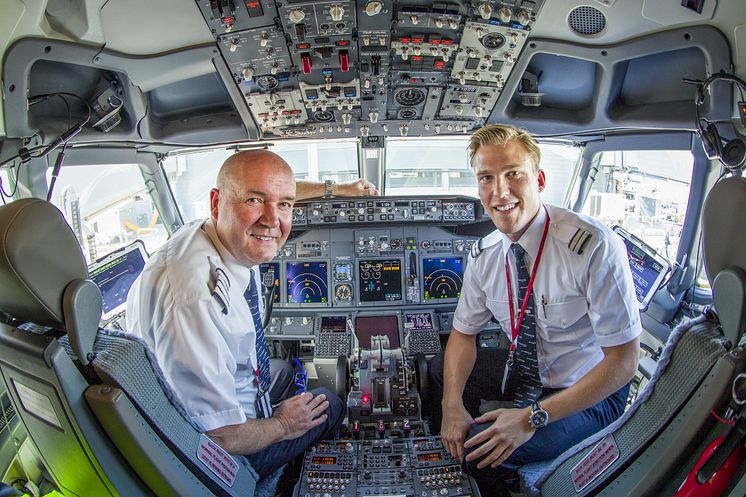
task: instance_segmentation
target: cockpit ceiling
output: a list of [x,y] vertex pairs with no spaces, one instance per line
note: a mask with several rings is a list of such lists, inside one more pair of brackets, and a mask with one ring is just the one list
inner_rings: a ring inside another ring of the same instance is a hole
[[[94,0],[8,1],[1,24],[5,26],[3,69],[5,134],[9,139],[39,135],[47,142],[85,115],[85,105],[51,100],[28,104],[28,97],[55,92],[73,93],[90,104],[107,91],[122,99],[121,122],[106,132],[88,127],[74,139],[78,142],[126,141],[180,145],[201,145],[266,138],[324,138],[464,134],[490,122],[512,122],[539,134],[568,133],[611,128],[694,129],[694,87],[683,82],[723,70],[743,75],[746,64],[746,12],[740,0],[703,1],[701,14],[681,6],[681,1],[470,0],[439,2],[408,0],[246,2],[210,0]],[[731,120],[734,113],[730,86],[715,84],[704,111],[712,119]]]

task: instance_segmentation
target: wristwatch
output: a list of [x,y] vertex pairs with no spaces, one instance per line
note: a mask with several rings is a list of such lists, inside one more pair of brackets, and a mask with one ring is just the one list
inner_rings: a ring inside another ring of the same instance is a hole
[[549,416],[548,412],[541,407],[539,401],[535,401],[532,405],[531,413],[529,419],[529,424],[533,429],[538,429],[546,427],[549,422]]
[[324,181],[324,197],[329,197],[333,196],[333,185],[336,183],[332,180],[328,179]]

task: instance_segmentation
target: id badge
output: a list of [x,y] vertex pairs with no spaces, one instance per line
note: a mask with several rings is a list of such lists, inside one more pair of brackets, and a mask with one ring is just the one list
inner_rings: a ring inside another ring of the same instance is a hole
[[257,395],[257,398],[255,402],[255,406],[257,415],[257,418],[270,418],[273,413],[273,409],[270,400],[269,392],[263,392],[260,390]]
[[513,361],[513,350],[510,350],[509,354],[508,359],[505,364],[504,371],[501,388],[501,392],[504,396],[506,392],[507,383],[511,372]]

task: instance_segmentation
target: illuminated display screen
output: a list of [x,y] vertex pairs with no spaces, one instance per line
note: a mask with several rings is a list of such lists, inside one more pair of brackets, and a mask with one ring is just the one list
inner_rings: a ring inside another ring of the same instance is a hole
[[430,330],[434,329],[433,325],[432,316],[430,313],[417,313],[413,314],[405,314],[404,328],[413,331],[423,331]]
[[273,302],[278,302],[280,295],[280,267],[279,263],[262,263],[260,266],[260,273],[263,279],[266,273],[271,272],[273,273],[274,279],[275,291],[274,295]]
[[89,277],[100,289],[102,296],[102,308],[104,316],[123,305],[126,301],[129,290],[136,279],[144,268],[145,260],[142,253],[138,250],[132,250],[112,260],[90,270]]
[[360,294],[360,302],[380,302],[401,301],[402,297],[401,264],[401,260],[364,260],[358,262]]
[[287,303],[328,303],[327,271],[327,262],[288,262],[286,265],[287,287]]
[[344,316],[326,316],[321,318],[321,331],[326,332],[345,332],[347,328],[346,325],[346,320]]
[[423,286],[424,300],[454,299],[459,298],[463,282],[463,260],[460,256],[459,257],[423,258],[423,270],[424,279]]
[[434,453],[430,453],[418,454],[417,459],[421,462],[438,461],[442,460],[442,455],[438,452],[432,452]]
[[645,309],[659,287],[669,269],[668,263],[656,254],[649,253],[641,247],[634,241],[629,233],[625,232],[618,227],[615,227],[615,231],[619,234],[624,241],[634,284],[638,305],[640,309]]
[[311,464],[322,465],[332,465],[336,464],[337,458],[332,456],[314,456],[313,455]]
[[335,264],[334,269],[334,276],[336,280],[343,281],[350,281],[351,279],[352,265],[349,263],[338,263],[340,264]]

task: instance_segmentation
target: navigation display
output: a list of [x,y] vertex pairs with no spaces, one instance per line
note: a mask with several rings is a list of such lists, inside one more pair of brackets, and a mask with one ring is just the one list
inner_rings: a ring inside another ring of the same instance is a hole
[[326,261],[318,262],[290,262],[286,263],[287,297],[287,303],[328,303],[328,290],[327,279],[328,266]]
[[652,250],[647,249],[642,242],[636,239],[630,234],[617,225],[613,229],[624,241],[631,270],[637,299],[640,310],[645,310],[662,282],[670,267],[668,262]]
[[402,280],[401,261],[397,259],[390,260],[362,260],[358,261],[358,272],[361,302],[400,302],[402,299]]
[[463,258],[459,257],[436,257],[434,258],[423,258],[423,293],[425,301],[452,299],[458,299],[462,288],[464,267],[463,266]]
[[273,298],[273,302],[279,302],[280,298],[280,264],[272,262],[270,263],[264,263],[260,264],[260,273],[263,281],[266,273],[272,272],[274,280],[275,292]]
[[89,269],[89,277],[100,289],[102,296],[102,318],[106,319],[119,310],[125,304],[129,290],[145,266],[145,254],[141,244],[137,243],[125,249],[123,253],[116,253],[103,259],[101,262],[93,264]]

